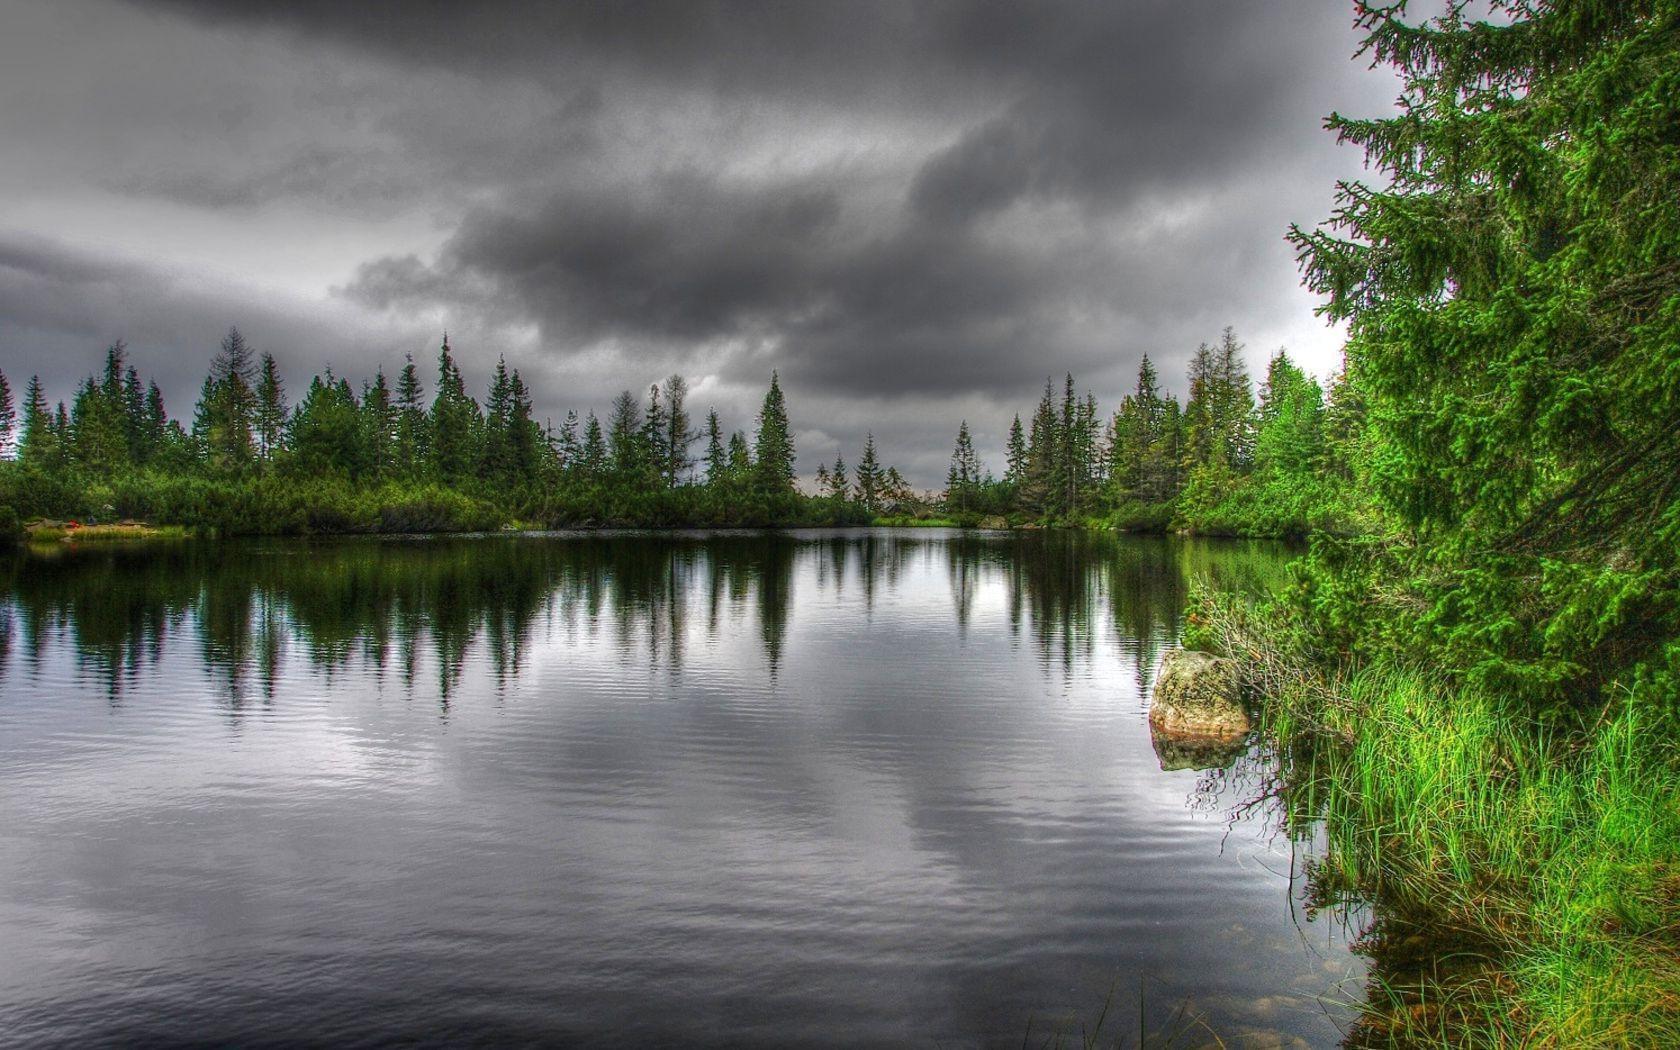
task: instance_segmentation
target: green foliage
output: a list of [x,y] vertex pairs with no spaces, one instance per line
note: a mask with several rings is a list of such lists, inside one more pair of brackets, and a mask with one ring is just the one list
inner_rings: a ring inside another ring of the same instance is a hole
[[1680,628],[1680,265],[1680,157],[1672,132],[1680,123],[1680,9],[1671,3],[1548,2],[1503,5],[1511,24],[1466,23],[1456,9],[1435,23],[1411,26],[1389,9],[1361,9],[1373,57],[1396,68],[1406,81],[1400,115],[1375,121],[1332,117],[1329,126],[1390,177],[1386,187],[1348,184],[1326,228],[1294,232],[1310,286],[1326,296],[1328,313],[1349,323],[1348,373],[1368,429],[1366,484],[1395,535],[1399,572],[1384,595],[1395,617],[1412,623],[1404,650],[1462,670],[1472,682],[1548,705],[1593,700],[1615,679],[1638,679],[1646,690],[1680,692],[1664,647]]
[[[145,391],[120,342],[108,350],[103,377],[91,377],[80,386],[73,410],[49,411],[38,379],[30,382],[18,459],[0,462],[0,504],[23,519],[102,521],[130,517],[219,535],[490,530],[515,522],[540,525],[743,526],[860,524],[870,516],[845,493],[809,498],[792,487],[792,447],[785,403],[775,376],[760,420],[759,443],[781,466],[762,470],[739,431],[725,445],[715,411],[708,416],[708,465],[704,484],[693,480],[686,381],[674,375],[652,389],[645,416],[627,392],[615,404],[609,437],[591,413],[580,441],[577,415],[571,412],[556,442],[533,420],[532,399],[518,370],[496,365],[484,410],[468,395],[446,340],[439,353],[439,388],[428,413],[413,362],[406,361],[393,394],[381,370],[357,392],[329,369],[313,378],[295,409],[288,410],[277,363],[264,354],[254,385],[246,380],[255,353],[233,329],[206,379],[191,438],[166,415],[155,384]],[[890,468],[878,477],[881,505],[896,505],[908,490]]]

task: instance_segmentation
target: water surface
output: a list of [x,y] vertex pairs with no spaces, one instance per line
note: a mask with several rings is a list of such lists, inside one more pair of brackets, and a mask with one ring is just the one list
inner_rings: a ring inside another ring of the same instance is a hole
[[1105,1033],[1257,1045],[1335,1046],[1365,971],[1341,925],[1306,908],[1299,853],[1259,795],[1267,758],[1254,750],[1227,769],[1163,769],[1144,720],[1152,670],[1177,633],[1191,576],[1233,587],[1264,587],[1283,557],[1271,547],[1056,533],[1021,535],[903,531],[690,535],[579,535],[160,546],[21,554],[0,565],[0,1025],[8,1045],[387,1045],[1008,1046],[1093,1024],[1109,1000]]

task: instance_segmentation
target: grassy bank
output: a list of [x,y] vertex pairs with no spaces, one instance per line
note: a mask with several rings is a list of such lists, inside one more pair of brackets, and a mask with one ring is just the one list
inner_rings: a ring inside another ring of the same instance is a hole
[[1321,898],[1374,894],[1380,911],[1406,916],[1411,929],[1428,929],[1432,960],[1386,973],[1380,950],[1366,1018],[1355,1041],[1369,1044],[1593,1047],[1680,1046],[1680,736],[1671,722],[1626,703],[1569,724],[1535,722],[1495,698],[1449,685],[1426,671],[1380,665],[1345,673],[1316,671],[1265,644],[1264,634],[1231,610],[1213,610],[1199,625],[1202,638],[1245,659],[1266,698],[1266,724],[1285,759],[1282,781],[1293,821],[1324,820],[1329,846],[1314,875]]

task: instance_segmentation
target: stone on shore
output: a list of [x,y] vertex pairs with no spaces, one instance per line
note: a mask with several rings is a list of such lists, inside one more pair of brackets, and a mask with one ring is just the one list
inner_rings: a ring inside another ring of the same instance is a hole
[[1191,742],[1209,743],[1239,740],[1249,732],[1252,724],[1241,700],[1238,670],[1235,661],[1192,650],[1177,649],[1168,653],[1157,674],[1149,714],[1149,725],[1159,734]]

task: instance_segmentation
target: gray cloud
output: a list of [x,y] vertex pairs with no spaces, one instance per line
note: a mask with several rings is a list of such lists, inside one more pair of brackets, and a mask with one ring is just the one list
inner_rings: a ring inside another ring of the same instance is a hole
[[1351,62],[1350,12],[1340,0],[1288,4],[873,3],[374,4],[71,0],[48,7],[0,0],[26,42],[0,42],[0,135],[15,146],[0,161],[0,332],[7,371],[59,371],[66,350],[85,341],[83,373],[112,336],[154,349],[176,405],[191,397],[201,356],[230,321],[267,332],[278,355],[300,377],[327,361],[354,375],[431,345],[444,326],[457,336],[469,374],[486,372],[500,353],[527,372],[544,413],[604,404],[614,390],[681,369],[743,426],[770,368],[781,369],[799,426],[854,453],[869,427],[922,482],[935,483],[958,419],[967,417],[995,458],[1011,411],[1030,407],[1045,374],[1074,370],[1111,406],[1146,351],[1174,374],[1197,343],[1234,323],[1262,353],[1287,339],[1322,371],[1333,366],[1334,337],[1314,320],[1281,236],[1287,223],[1323,215],[1334,178],[1358,170],[1317,128],[1329,108],[1381,109],[1393,84]]

